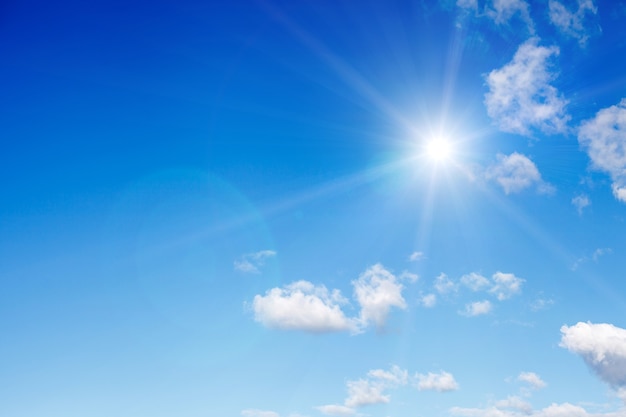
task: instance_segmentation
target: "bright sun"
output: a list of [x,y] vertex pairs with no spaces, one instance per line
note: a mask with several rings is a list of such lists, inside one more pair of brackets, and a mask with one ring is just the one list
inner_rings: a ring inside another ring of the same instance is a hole
[[434,161],[439,162],[446,160],[450,158],[452,153],[452,149],[451,145],[449,141],[443,138],[437,138],[432,140],[428,143],[426,148],[426,152],[429,158]]

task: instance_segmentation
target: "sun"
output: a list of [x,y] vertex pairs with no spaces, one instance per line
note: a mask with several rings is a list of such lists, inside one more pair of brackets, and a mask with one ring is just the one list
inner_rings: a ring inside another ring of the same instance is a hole
[[447,139],[443,138],[433,138],[426,146],[426,153],[429,159],[435,162],[442,162],[447,160],[451,158],[453,150],[451,144]]

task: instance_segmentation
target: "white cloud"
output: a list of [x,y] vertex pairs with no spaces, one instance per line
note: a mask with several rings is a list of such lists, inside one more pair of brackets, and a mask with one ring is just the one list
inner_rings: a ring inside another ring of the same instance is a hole
[[527,25],[528,29],[531,34],[534,33],[534,25],[529,13],[529,6],[527,2],[523,0],[492,0],[492,4],[491,8],[486,7],[485,11],[486,15],[493,19],[497,25],[501,25],[507,23],[513,16],[518,15]]
[[517,379],[520,381],[528,383],[531,387],[535,389],[539,389],[544,388],[546,384],[536,373],[530,372],[521,372]]
[[580,216],[581,215],[582,215],[584,209],[590,205],[591,205],[591,202],[588,196],[584,194],[580,194],[572,198],[571,202],[576,208]]
[[260,273],[260,269],[264,264],[266,259],[276,256],[276,252],[272,250],[264,250],[244,255],[238,260],[234,260],[234,269],[241,272],[248,273]]
[[446,274],[442,273],[436,277],[433,285],[436,291],[440,294],[445,294],[457,291],[457,286]]
[[626,388],[626,330],[607,323],[597,324],[580,322],[573,326],[561,326],[562,335],[560,345],[568,350],[581,356],[585,362],[598,376],[602,380],[615,389]]
[[600,257],[609,254],[613,252],[611,248],[598,248],[589,256],[583,256],[577,259],[574,263],[571,268],[573,271],[577,270],[580,265],[590,260],[590,259],[597,263]]
[[437,299],[436,295],[431,293],[432,294],[427,294],[420,297],[419,302],[423,307],[427,308],[431,308],[435,306],[437,301]]
[[518,293],[521,292],[521,287],[525,280],[521,278],[517,277],[511,273],[504,273],[497,271],[492,277],[494,283],[493,287],[488,292],[495,294],[498,300],[505,300]]
[[497,164],[492,165],[486,170],[485,175],[486,179],[496,181],[503,189],[506,194],[517,193],[532,186],[536,186],[537,190],[542,193],[548,193],[553,192],[554,188],[549,184],[544,182],[541,177],[540,173],[534,162],[524,155],[516,152],[509,155],[497,154]]
[[386,371],[381,369],[372,370],[368,372],[368,377],[378,379],[390,384],[399,385],[406,385],[408,381],[408,371],[402,369],[396,365],[393,365],[390,371]]
[[597,262],[600,257],[612,253],[612,249],[610,248],[597,248],[592,255],[592,259]]
[[398,278],[401,280],[405,280],[410,282],[413,283],[417,282],[419,280],[419,276],[417,274],[409,272],[410,271],[403,271],[399,276]]
[[408,260],[412,262],[420,261],[426,258],[423,252],[419,251],[415,251],[409,256]]
[[551,22],[563,33],[571,37],[576,38],[581,46],[585,45],[589,37],[587,30],[590,25],[584,22],[585,18],[589,15],[593,15],[597,14],[597,9],[592,0],[578,0],[578,10],[574,12],[569,11],[563,4],[555,0],[549,0],[549,14]]
[[586,150],[591,160],[593,168],[608,173],[612,179],[612,189],[615,197],[622,202],[626,202],[626,97],[619,104],[602,109],[593,118],[583,122],[579,128],[578,141]]
[[551,305],[554,304],[554,300],[550,299],[542,298],[538,298],[534,301],[530,305],[531,310],[535,312],[546,309],[547,308]]
[[471,317],[488,314],[492,310],[492,306],[491,301],[485,300],[483,301],[475,302],[466,304],[465,309],[461,314],[466,316]]
[[480,291],[490,286],[490,281],[485,277],[477,273],[474,272],[464,275],[460,278],[461,283],[473,291]]
[[368,269],[356,280],[352,282],[354,288],[355,298],[361,307],[360,318],[362,325],[365,326],[372,322],[379,327],[383,326],[391,308],[396,307],[402,309],[406,309],[406,303],[402,295],[403,285],[398,282],[393,274],[387,270],[380,264],[376,264]]
[[355,381],[348,381],[347,385],[348,391],[348,396],[345,401],[345,405],[352,408],[367,405],[383,403],[388,403],[390,399],[389,395],[382,394],[386,386],[385,384],[378,381],[373,381],[365,379],[360,379]]
[[441,392],[456,391],[459,387],[453,375],[447,372],[443,371],[439,373],[434,373],[430,372],[427,374],[416,374],[417,384],[418,390],[432,390]]
[[252,305],[255,316],[255,320],[268,327],[287,330],[301,330],[310,332],[357,331],[355,320],[346,317],[339,305],[347,303],[338,290],[329,291],[323,286],[315,286],[307,281],[298,281],[281,288],[274,288],[266,292],[265,296],[255,295]]
[[241,410],[241,415],[244,417],[279,417],[279,414],[275,412],[271,411],[267,411],[252,409]]
[[564,132],[569,118],[565,111],[567,102],[559,93],[555,87],[550,84],[556,76],[549,68],[549,58],[559,55],[559,48],[555,46],[548,47],[538,46],[538,38],[534,37],[522,44],[518,49],[512,61],[501,68],[491,71],[486,78],[489,91],[485,96],[485,102],[489,116],[494,120],[501,130],[522,135],[531,135],[531,129],[537,129],[547,134],[560,133]]
[[328,415],[337,416],[350,416],[355,414],[355,410],[349,407],[341,405],[325,405],[316,407],[315,408],[324,414]]

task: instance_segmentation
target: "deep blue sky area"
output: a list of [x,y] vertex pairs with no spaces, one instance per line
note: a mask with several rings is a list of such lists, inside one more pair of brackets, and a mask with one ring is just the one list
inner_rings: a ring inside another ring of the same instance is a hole
[[342,0],[126,1],[55,2],[6,0],[0,8],[0,417],[132,417],[191,416],[294,417],[346,416],[399,417],[626,417],[626,374],[626,2],[603,0]]

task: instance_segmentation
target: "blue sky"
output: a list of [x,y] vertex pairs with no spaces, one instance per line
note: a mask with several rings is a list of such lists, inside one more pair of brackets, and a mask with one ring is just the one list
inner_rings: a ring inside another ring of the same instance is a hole
[[0,8],[2,183],[0,218],[0,416],[190,416],[297,417],[340,416],[405,417],[626,417],[626,36],[626,2],[592,0],[236,1],[233,2],[4,2]]

